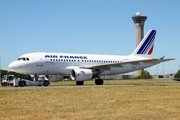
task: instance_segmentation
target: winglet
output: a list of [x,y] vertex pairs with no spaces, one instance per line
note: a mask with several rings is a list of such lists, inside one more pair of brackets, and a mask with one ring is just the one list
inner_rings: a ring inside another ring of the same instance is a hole
[[143,56],[150,57],[153,51],[154,46],[154,42],[156,33],[156,30],[149,30],[142,40],[131,55],[138,55]]
[[164,56],[159,59],[162,60],[163,60],[165,56]]

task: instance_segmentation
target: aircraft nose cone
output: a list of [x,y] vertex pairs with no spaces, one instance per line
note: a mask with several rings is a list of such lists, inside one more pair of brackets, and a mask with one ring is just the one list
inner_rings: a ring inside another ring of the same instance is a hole
[[18,61],[15,61],[11,63],[10,62],[9,66],[8,66],[11,71],[23,74],[26,70],[24,67],[24,64],[23,63]]
[[14,63],[16,62],[13,62],[8,65],[10,66],[8,66],[11,71],[14,71],[18,66]]

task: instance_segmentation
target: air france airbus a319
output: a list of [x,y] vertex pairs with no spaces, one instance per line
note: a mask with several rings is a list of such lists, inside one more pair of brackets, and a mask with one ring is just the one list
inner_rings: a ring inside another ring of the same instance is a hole
[[151,55],[153,51],[156,32],[156,30],[149,30],[137,47],[132,54],[131,54],[127,56],[109,55],[101,55],[85,54],[81,54],[59,53],[42,53],[44,52],[31,53],[20,56],[16,61],[12,62],[9,66],[10,70],[20,73],[25,74],[44,75],[60,75],[67,76],[71,77],[72,80],[75,80],[77,85],[83,85],[85,80],[93,79],[96,78],[95,83],[97,85],[102,85],[103,81],[100,77],[100,76],[107,75],[112,75],[125,73],[134,71],[152,66],[166,61],[173,60],[175,59],[173,58],[164,59],[164,57],[158,58],[152,58]]

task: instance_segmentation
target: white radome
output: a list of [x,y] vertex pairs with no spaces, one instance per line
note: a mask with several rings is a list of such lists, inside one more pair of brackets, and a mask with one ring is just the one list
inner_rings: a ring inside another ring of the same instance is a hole
[[140,12],[138,12],[134,15],[136,16],[140,16]]

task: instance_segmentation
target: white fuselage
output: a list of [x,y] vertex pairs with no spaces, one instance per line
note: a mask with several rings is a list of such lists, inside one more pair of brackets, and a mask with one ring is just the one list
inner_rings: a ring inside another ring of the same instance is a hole
[[[131,56],[126,56],[108,55],[104,55],[76,54],[56,53],[31,53],[29,54],[21,55],[19,59],[11,63],[9,66],[10,69],[16,72],[24,74],[30,74],[49,75],[69,75],[71,74],[71,70],[77,68],[91,68],[94,66],[98,66],[120,63],[133,61],[137,60],[148,59],[150,59],[145,57]],[[104,68],[100,73],[99,75],[109,75],[120,74],[129,72],[144,68],[157,64],[157,62],[153,63],[146,63],[140,62],[137,64],[128,64],[111,67],[107,69]]]

